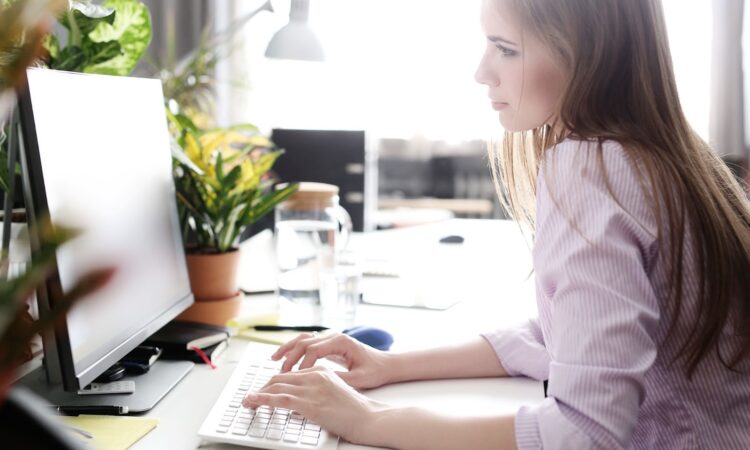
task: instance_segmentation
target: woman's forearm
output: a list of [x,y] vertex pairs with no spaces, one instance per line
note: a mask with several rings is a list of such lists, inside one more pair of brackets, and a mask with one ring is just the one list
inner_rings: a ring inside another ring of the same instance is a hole
[[497,450],[516,449],[514,415],[470,418],[441,416],[418,408],[386,408],[376,413],[361,444],[379,446],[402,450],[453,450],[463,448],[480,450],[487,449]]
[[474,339],[463,344],[426,350],[392,354],[390,382],[398,382],[415,380],[461,378],[496,377],[508,376],[489,343],[483,338],[478,336]]

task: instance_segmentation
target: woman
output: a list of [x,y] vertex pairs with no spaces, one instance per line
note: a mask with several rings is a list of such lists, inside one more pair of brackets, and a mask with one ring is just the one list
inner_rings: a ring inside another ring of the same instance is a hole
[[[475,77],[485,86],[508,136],[492,159],[512,211],[535,227],[534,258],[539,318],[519,329],[493,332],[456,347],[401,354],[379,353],[342,336],[326,337],[303,336],[279,348],[273,358],[285,358],[283,369],[259,393],[246,399],[246,406],[265,404],[295,409],[351,442],[407,449],[510,448],[656,448],[661,449],[750,448],[750,344],[750,206],[743,191],[722,162],[689,127],[680,108],[672,70],[661,5],[658,0],[484,0],[480,17],[488,45]],[[406,380],[519,375],[548,380],[548,397],[537,406],[521,408],[515,416],[455,419],[438,416],[415,408],[396,408],[371,401],[355,390]],[[343,360],[349,372],[336,373],[313,367],[317,359],[331,356]],[[298,372],[289,371],[301,359]]]

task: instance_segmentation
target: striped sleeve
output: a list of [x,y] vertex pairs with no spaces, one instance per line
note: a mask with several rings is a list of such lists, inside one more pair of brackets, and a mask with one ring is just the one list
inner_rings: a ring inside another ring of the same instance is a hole
[[515,328],[483,333],[482,335],[493,348],[502,366],[510,376],[516,376],[523,375],[538,380],[544,380],[548,378],[549,356],[545,347],[543,336],[538,319],[533,319]]
[[637,217],[642,210],[626,211],[622,205],[643,203],[637,181],[620,149],[606,148],[604,154],[610,191],[600,170],[593,144],[572,144],[554,150],[551,159],[542,164],[554,164],[541,170],[537,202],[537,225],[534,255],[538,292],[548,304],[549,324],[546,346],[550,356],[548,398],[535,407],[523,407],[516,415],[516,441],[519,449],[625,449],[630,447],[640,407],[645,397],[644,379],[657,354],[654,336],[659,318],[659,306],[645,267],[655,240],[643,224],[649,222],[648,217]]

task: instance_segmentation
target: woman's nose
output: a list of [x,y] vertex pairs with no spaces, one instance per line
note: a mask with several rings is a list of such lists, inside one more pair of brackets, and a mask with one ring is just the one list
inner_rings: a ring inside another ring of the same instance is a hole
[[477,83],[489,86],[495,86],[499,84],[499,77],[496,76],[489,66],[486,53],[485,53],[479,63],[474,75],[475,80]]

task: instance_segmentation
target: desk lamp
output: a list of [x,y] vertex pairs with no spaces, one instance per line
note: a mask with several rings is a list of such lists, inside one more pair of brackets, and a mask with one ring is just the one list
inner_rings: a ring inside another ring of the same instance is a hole
[[269,43],[265,54],[267,58],[300,60],[309,61],[324,61],[324,54],[322,46],[319,40],[307,23],[309,12],[309,0],[291,0],[290,17],[289,23],[276,32]]

